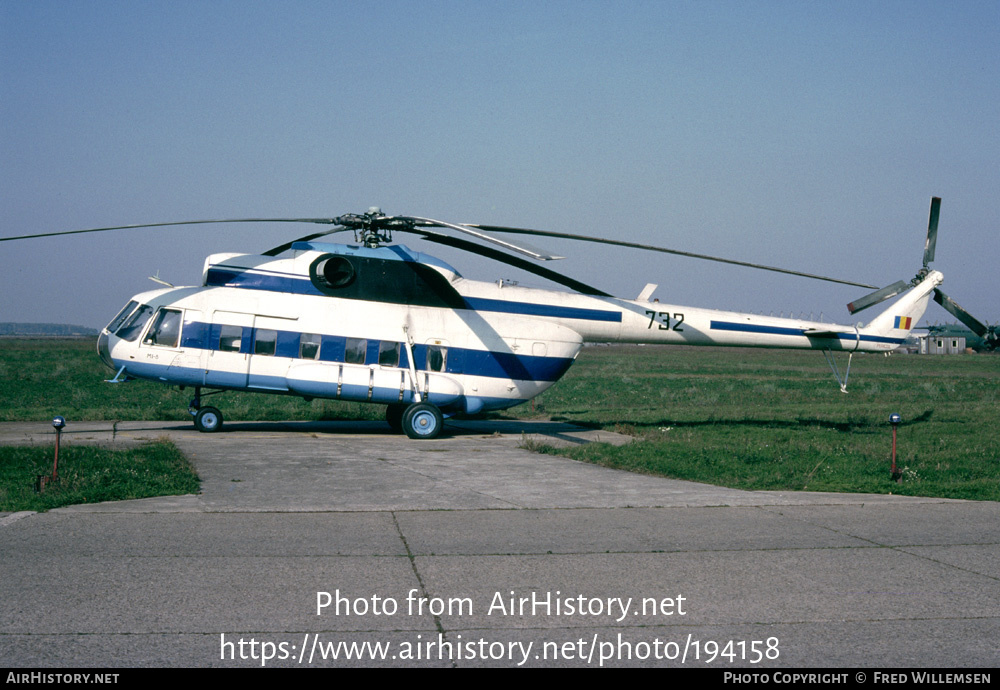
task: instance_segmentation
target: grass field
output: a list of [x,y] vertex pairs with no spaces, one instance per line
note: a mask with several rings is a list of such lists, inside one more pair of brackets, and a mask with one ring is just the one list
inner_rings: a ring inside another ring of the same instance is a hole
[[[754,350],[639,348],[588,348],[563,382],[535,400],[536,411],[561,419],[608,428],[634,436],[638,442],[618,448],[597,444],[559,452],[574,458],[628,470],[747,489],[864,492],[1000,500],[1000,356],[968,355],[949,357],[867,355],[855,357],[848,395],[841,392],[820,353]],[[895,411],[903,416],[898,432],[897,468],[902,472],[901,483],[890,481],[891,429],[887,419]]]
[[85,446],[64,446],[60,448],[58,480],[47,484],[43,492],[37,493],[35,489],[36,477],[53,473],[53,448],[36,446],[14,447],[0,447],[0,511],[42,511],[66,505],[194,493],[199,490],[199,480],[185,457],[170,442],[156,442],[128,450],[115,450]]
[[[620,448],[596,444],[560,452],[578,459],[635,471],[748,489],[868,492],[1000,500],[1000,355],[925,356],[856,355],[848,394],[841,393],[820,352],[618,346],[585,348],[565,378],[532,402],[502,414],[510,418],[553,418],[633,435],[637,442]],[[185,409],[191,394],[151,383],[103,384],[111,374],[97,359],[93,340],[0,340],[0,421],[47,421],[58,414],[72,420],[190,419]],[[230,420],[382,419],[382,407],[246,393],[228,393],[212,400]],[[901,484],[888,479],[891,438],[888,417],[893,411],[902,414],[897,463],[903,475]]]

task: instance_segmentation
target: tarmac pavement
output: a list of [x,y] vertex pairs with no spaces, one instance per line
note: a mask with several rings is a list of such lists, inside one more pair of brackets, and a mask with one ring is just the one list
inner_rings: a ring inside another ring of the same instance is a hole
[[[203,481],[201,494],[62,508],[44,513],[0,513],[0,667],[417,666],[639,666],[771,669],[798,667],[898,668],[903,667],[992,668],[1000,662],[1000,504],[874,495],[743,491],[631,474],[525,450],[526,438],[556,443],[627,442],[626,438],[549,422],[450,422],[441,439],[412,442],[379,423],[230,423],[221,434],[198,434],[188,422],[71,423],[62,442],[127,445],[167,436],[191,459]],[[53,442],[51,426],[0,423],[0,444]]]

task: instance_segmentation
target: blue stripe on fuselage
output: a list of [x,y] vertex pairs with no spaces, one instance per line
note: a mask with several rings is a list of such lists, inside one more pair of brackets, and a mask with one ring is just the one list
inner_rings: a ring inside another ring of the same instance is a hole
[[[539,356],[452,347],[448,346],[445,373],[531,381],[557,381],[573,363],[573,358]],[[222,325],[187,320],[182,328],[181,347],[195,349],[219,351]],[[338,363],[345,362],[345,355],[347,336],[329,335],[323,334],[318,361]],[[300,331],[277,331],[275,356],[299,359]],[[239,353],[252,354],[257,331],[248,326],[243,328]],[[416,370],[426,371],[428,345],[417,344],[413,346]],[[377,365],[378,339],[363,339],[367,341],[365,365]],[[409,364],[405,348],[400,347],[399,368],[408,368]]]
[[[828,336],[812,336],[806,333],[806,329],[781,327],[717,321],[711,321],[710,326],[712,330],[718,330],[792,336],[824,338]],[[855,342],[859,340],[867,342],[877,342],[895,344],[903,344],[903,339],[861,334],[851,333],[836,333],[828,337]]]
[[517,302],[484,298],[469,298],[464,298],[467,305],[474,310],[547,317],[610,322],[622,322],[622,312],[561,306],[538,303]]

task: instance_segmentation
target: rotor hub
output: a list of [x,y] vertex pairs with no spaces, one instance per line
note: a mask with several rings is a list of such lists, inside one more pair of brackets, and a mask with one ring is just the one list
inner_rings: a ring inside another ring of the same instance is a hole
[[413,228],[414,224],[411,219],[384,215],[379,207],[371,206],[365,214],[347,214],[334,219],[335,223],[344,227],[352,229],[355,234],[355,241],[368,248],[377,248],[383,244],[392,242],[392,229],[408,230]]

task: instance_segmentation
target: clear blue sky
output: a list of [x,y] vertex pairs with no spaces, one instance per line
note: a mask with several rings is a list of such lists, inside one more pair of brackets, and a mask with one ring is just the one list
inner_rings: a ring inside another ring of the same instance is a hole
[[[945,274],[944,290],[982,320],[1000,321],[996,276],[1000,243],[1000,2],[985,2],[428,2],[187,2],[0,0],[0,236],[123,224],[223,217],[326,217],[380,206],[387,212],[614,237],[881,284],[910,278],[920,266],[930,196],[943,197],[936,267]],[[103,326],[132,294],[157,287],[145,277],[155,273],[176,284],[197,284],[205,255],[220,251],[259,252],[315,228],[278,225],[135,231],[0,244],[0,321],[51,321]],[[571,258],[549,266],[621,296],[635,297],[646,282],[660,283],[660,301],[735,310],[822,313],[831,321],[854,322],[843,305],[866,291],[658,255],[538,240],[534,242]],[[431,248],[470,278],[518,277],[511,269]],[[928,321],[954,320],[933,304]]]

